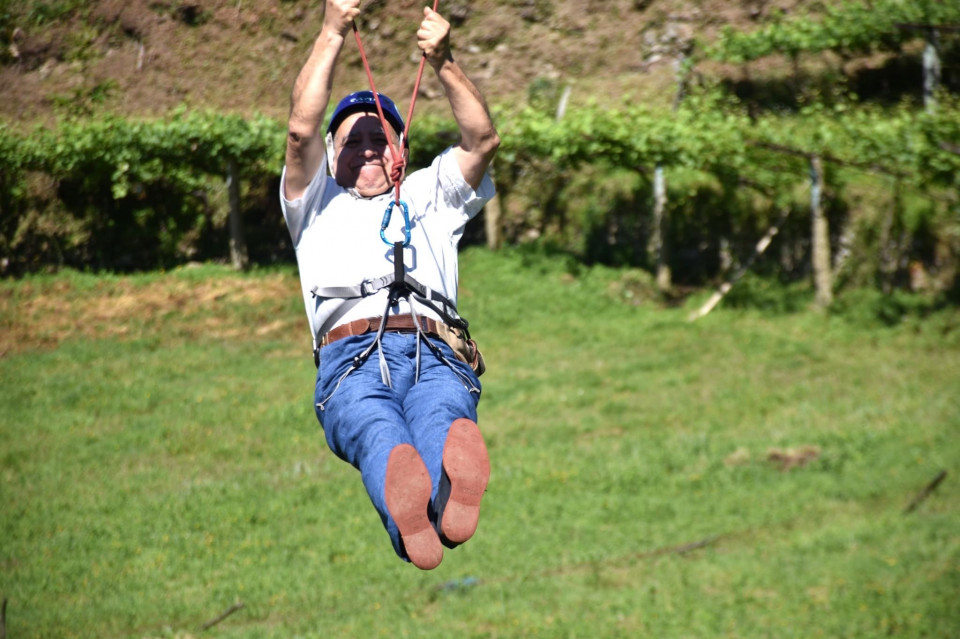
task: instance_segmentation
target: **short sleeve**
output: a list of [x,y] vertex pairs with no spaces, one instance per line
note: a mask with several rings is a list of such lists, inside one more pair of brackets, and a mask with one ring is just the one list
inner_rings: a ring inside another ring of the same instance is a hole
[[475,190],[463,177],[451,146],[434,160],[436,167],[438,180],[443,197],[447,206],[462,211],[466,220],[472,219],[495,194],[495,187],[489,173],[485,173],[479,188]]
[[279,192],[281,207],[285,220],[295,248],[298,246],[303,232],[309,225],[311,218],[317,214],[322,199],[326,184],[327,161],[325,156],[320,166],[302,195],[294,200],[288,200],[285,196],[286,165],[284,168],[281,179]]

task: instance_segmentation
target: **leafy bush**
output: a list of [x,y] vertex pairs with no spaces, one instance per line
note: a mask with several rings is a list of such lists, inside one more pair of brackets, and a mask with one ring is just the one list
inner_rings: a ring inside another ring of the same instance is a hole
[[932,316],[944,306],[946,299],[941,296],[918,294],[898,289],[887,294],[875,289],[858,288],[847,291],[838,297],[831,309],[831,313],[864,328],[880,326],[895,326],[911,320],[924,320]]
[[[949,221],[955,215],[960,156],[951,150],[960,142],[960,106],[947,100],[935,114],[919,113],[905,106],[890,110],[809,107],[798,116],[751,119],[716,95],[693,94],[677,112],[664,113],[634,106],[610,111],[588,107],[569,112],[562,121],[535,110],[497,114],[503,143],[494,165],[505,213],[501,222],[510,243],[537,236],[583,260],[646,267],[651,203],[650,176],[655,166],[663,166],[669,191],[667,235],[678,275],[691,284],[706,282],[722,269],[720,238],[724,238],[735,261],[742,259],[780,211],[798,209],[776,239],[792,255],[803,255],[810,233],[801,201],[808,196],[808,161],[815,154],[827,165],[827,203],[836,242],[849,213],[839,168],[899,175],[908,203],[920,198],[922,206],[909,206],[901,226],[914,238],[903,259],[960,256],[960,235]],[[284,127],[275,120],[179,110],[164,119],[147,121],[113,117],[63,121],[54,129],[37,129],[26,136],[0,124],[0,247],[8,257],[3,272],[20,273],[48,266],[130,270],[169,266],[193,259],[220,259],[226,252],[222,191],[228,165],[234,164],[247,190],[245,222],[259,231],[255,239],[266,243],[253,252],[268,260],[288,254],[276,203],[277,180],[283,161]],[[449,120],[422,118],[412,132],[412,168],[427,164],[438,151],[458,140],[457,127]],[[779,271],[803,275],[805,268],[797,259],[782,263]]]
[[[6,127],[0,129],[0,180],[5,195],[0,203],[3,220],[1,243],[11,257],[7,269],[15,273],[34,268],[37,263],[101,269],[132,269],[168,267],[195,257],[211,258],[216,255],[197,255],[203,236],[212,231],[209,195],[226,176],[228,163],[235,163],[242,178],[277,171],[282,162],[283,131],[276,122],[262,117],[245,120],[240,117],[178,111],[165,120],[135,121],[112,117],[95,120],[62,122],[56,130],[36,129],[26,138],[14,134]],[[31,175],[48,175],[50,193],[31,193],[28,188]],[[65,242],[57,238],[57,230],[76,226],[82,242]],[[44,211],[61,219],[61,223],[38,225],[38,214]]]
[[748,273],[737,284],[724,299],[724,305],[731,308],[764,310],[768,312],[782,314],[799,312],[811,306],[813,302],[813,292],[808,283],[800,283],[788,284],[774,278]]

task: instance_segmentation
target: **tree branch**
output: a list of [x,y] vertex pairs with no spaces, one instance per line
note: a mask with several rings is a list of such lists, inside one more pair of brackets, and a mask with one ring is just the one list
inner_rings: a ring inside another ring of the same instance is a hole
[[708,299],[700,309],[689,316],[689,321],[694,321],[703,317],[710,313],[722,299],[746,273],[758,257],[763,254],[779,231],[789,214],[790,208],[785,208],[777,222],[769,228],[767,232],[758,242],[751,257]]
[[875,172],[896,177],[906,177],[910,174],[894,170],[875,163],[864,163],[847,160],[829,154],[810,152],[797,149],[777,144],[755,141],[751,140],[746,143],[755,147],[797,157],[801,157],[809,160],[815,156],[819,156],[823,160],[837,165]]
[[931,482],[927,484],[921,492],[916,496],[913,499],[904,510],[904,514],[908,514],[914,511],[923,501],[927,499],[942,482],[947,477],[947,470],[942,470]]
[[894,25],[901,30],[934,30],[952,32],[960,32],[960,25],[939,25],[929,24],[907,23],[898,23]]
[[217,617],[207,622],[201,627],[201,631],[205,631],[221,622],[232,614],[243,608],[244,604],[241,602],[237,602]]

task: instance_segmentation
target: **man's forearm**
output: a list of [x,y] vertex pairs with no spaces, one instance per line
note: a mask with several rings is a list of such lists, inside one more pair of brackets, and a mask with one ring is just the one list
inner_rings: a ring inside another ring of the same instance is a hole
[[453,59],[448,57],[440,66],[435,68],[439,80],[443,86],[461,135],[461,141],[456,150],[459,165],[466,181],[474,188],[478,188],[489,164],[492,160],[500,143],[499,137],[484,99],[475,85],[463,72]]
[[311,54],[298,75],[292,90],[285,161],[287,174],[284,187],[288,198],[294,199],[300,196],[320,166],[325,152],[321,133],[323,120],[332,92],[334,71],[344,40],[343,35],[325,26],[315,41]]
[[289,120],[290,127],[305,136],[312,136],[319,130],[332,93],[334,69],[344,42],[344,37],[340,34],[324,28],[316,39],[310,56],[297,77],[291,96],[291,106]]
[[468,151],[482,150],[484,146],[495,145],[496,131],[483,96],[454,60],[449,59],[437,69],[437,76],[443,86],[453,114],[461,133],[461,146]]

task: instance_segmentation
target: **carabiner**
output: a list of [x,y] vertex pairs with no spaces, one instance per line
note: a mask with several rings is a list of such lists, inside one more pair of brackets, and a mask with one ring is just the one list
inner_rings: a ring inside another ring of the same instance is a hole
[[380,230],[380,236],[383,242],[392,247],[393,243],[386,238],[385,232],[390,222],[393,208],[398,204],[400,205],[402,214],[404,219],[404,237],[403,246],[405,247],[409,245],[411,238],[411,227],[409,217],[408,205],[402,200],[392,200],[388,205],[384,214]]

